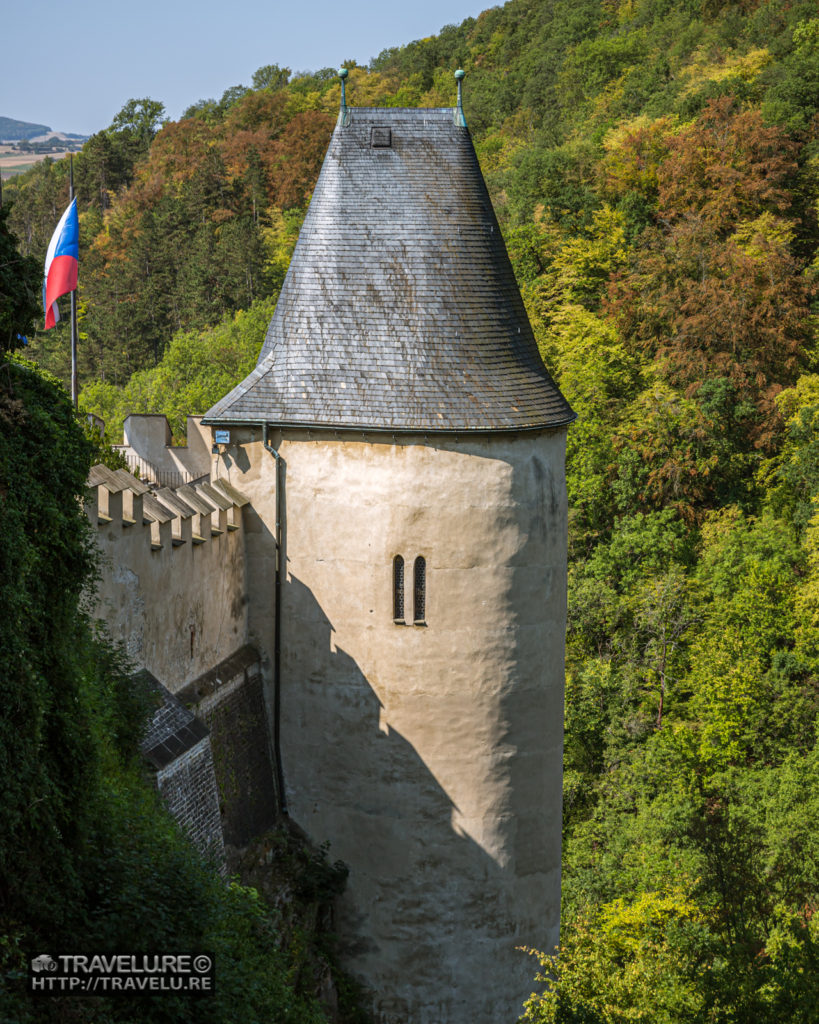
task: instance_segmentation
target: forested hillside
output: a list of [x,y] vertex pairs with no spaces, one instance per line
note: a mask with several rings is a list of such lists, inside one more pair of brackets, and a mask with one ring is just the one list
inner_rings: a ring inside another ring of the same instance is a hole
[[25,139],[52,131],[49,127],[44,125],[16,120],[12,118],[4,116],[0,116],[0,139],[7,140],[16,140]]
[[[540,958],[553,983],[526,1010],[530,1022],[811,1022],[819,1019],[819,753],[819,360],[816,313],[819,276],[819,21],[814,0],[515,0],[432,37],[387,52],[349,74],[348,99],[353,105],[452,106],[455,67],[466,68],[465,111],[544,358],[580,417],[569,433],[570,559],[565,761],[564,896],[560,963]],[[161,104],[136,100],[87,143],[75,166],[81,214],[81,401],[117,429],[127,411],[167,411],[179,435],[187,412],[202,412],[252,365],[335,120],[340,92],[333,70],[298,76],[270,65],[217,100],[196,102],[179,123],[163,123]],[[40,165],[3,190],[24,252],[40,258],[68,194],[65,162]],[[64,376],[67,339],[54,330],[31,341],[40,363]]]

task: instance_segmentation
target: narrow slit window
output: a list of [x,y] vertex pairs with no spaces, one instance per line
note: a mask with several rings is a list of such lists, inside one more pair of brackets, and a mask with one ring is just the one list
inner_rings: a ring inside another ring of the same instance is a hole
[[414,623],[420,624],[425,622],[426,584],[426,564],[424,556],[420,556],[415,559],[414,566]]
[[404,622],[404,560],[402,556],[396,555],[393,561],[393,594],[394,612],[393,617],[396,622]]

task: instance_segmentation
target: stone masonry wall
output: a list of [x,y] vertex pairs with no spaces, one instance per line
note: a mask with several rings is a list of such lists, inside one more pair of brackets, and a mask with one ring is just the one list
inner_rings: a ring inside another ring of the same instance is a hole
[[211,847],[223,859],[225,842],[239,849],[275,823],[278,805],[260,658],[257,649],[247,646],[243,495],[224,482],[177,488],[150,488],[126,471],[95,466],[90,476],[91,500],[86,504],[102,557],[95,612],[125,644],[129,655],[161,696],[142,750],[156,771],[157,786],[172,813],[200,849]]
[[194,709],[209,729],[216,769],[224,839],[227,846],[240,849],[275,823],[278,808],[273,755],[270,742],[269,720],[264,695],[260,658],[256,648],[246,646],[224,662],[192,683],[178,695]]
[[210,738],[206,735],[194,746],[157,773],[157,787],[170,812],[200,850],[212,852],[220,860],[224,855],[218,796]]
[[143,756],[156,771],[156,785],[170,812],[200,850],[211,854],[220,862],[224,861],[224,845],[221,827],[217,786],[209,733],[204,723],[153,676],[144,670],[135,677],[135,685],[146,685],[156,694],[157,705],[141,744]]

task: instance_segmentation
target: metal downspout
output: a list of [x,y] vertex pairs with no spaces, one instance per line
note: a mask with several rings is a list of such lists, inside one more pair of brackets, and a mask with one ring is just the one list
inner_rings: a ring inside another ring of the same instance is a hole
[[288,812],[284,782],[280,743],[281,697],[281,625],[282,539],[282,492],[284,461],[281,455],[268,441],[268,425],[265,421],[263,425],[263,447],[274,456],[276,468],[275,477],[276,496],[275,501],[275,543],[276,547],[275,568],[274,652],[273,657],[273,738],[276,780],[279,799],[279,808],[282,815],[287,816]]

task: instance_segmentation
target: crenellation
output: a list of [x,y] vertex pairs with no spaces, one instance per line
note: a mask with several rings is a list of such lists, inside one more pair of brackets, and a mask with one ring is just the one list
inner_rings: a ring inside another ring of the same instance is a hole
[[89,520],[93,526],[99,526],[99,492],[97,486],[93,486],[89,483],[87,490],[87,495],[84,502],[84,510]]
[[173,521],[179,532],[174,531],[172,538],[172,547],[179,547],[184,545],[193,543],[193,525],[190,517],[181,516]]
[[144,495],[150,493],[150,488],[143,482],[124,469],[114,470],[114,476],[123,486],[123,525],[128,526],[136,524],[143,524],[150,521],[145,519],[143,501]]
[[174,514],[173,527],[173,545],[178,546],[191,543],[193,538],[193,524],[192,519],[194,510],[185,502],[171,488],[163,487],[158,490],[156,495],[160,503]]
[[193,539],[195,543],[203,543],[212,536],[211,516],[216,510],[213,505],[206,501],[202,497],[195,489],[188,485],[184,485],[176,489],[178,493],[188,505],[194,509]]
[[144,518],[143,499],[143,495],[132,492],[124,492],[126,498],[123,511],[123,525],[127,526],[139,524],[142,525],[151,521]]
[[143,507],[145,515],[149,517],[151,530],[151,542],[153,550],[158,550],[164,547],[170,547],[172,543],[172,523],[174,516],[150,493],[143,496]]
[[[104,467],[93,467],[86,511],[96,530],[97,544],[102,554],[104,566],[97,597],[97,615],[107,620],[115,634],[121,636],[135,660],[158,678],[169,681],[170,689],[182,687],[244,643],[246,632],[243,510],[222,494],[221,501],[229,507],[217,509],[194,491],[196,509],[170,488],[153,489],[121,470],[116,475]],[[211,518],[216,511],[221,528],[212,528]],[[227,516],[231,514],[233,526],[228,528]]]
[[183,485],[175,489],[165,487],[155,490],[123,470],[112,471],[98,464],[89,475],[89,493],[85,505],[88,518],[99,527],[113,525],[125,528],[137,525],[149,527],[150,545],[154,552],[170,546],[177,547],[187,544],[204,544],[240,527],[241,510],[248,498],[231,486],[229,496],[217,480],[215,486],[208,482],[199,482],[197,486]]
[[216,488],[208,481],[203,481],[196,485],[195,489],[197,493],[214,506],[214,510],[217,514],[216,525],[212,525],[212,532],[221,534],[234,527],[235,511],[236,507],[231,499],[226,496],[222,491]]
[[106,486],[98,489],[101,498],[100,505],[100,510],[105,517],[107,522],[117,525],[122,525],[123,515],[123,490],[113,491]]
[[237,529],[237,521],[241,514],[241,504],[239,506],[223,486],[227,482],[220,479],[215,479],[212,484],[213,489],[223,496],[229,503],[226,510],[226,529],[230,531]]

